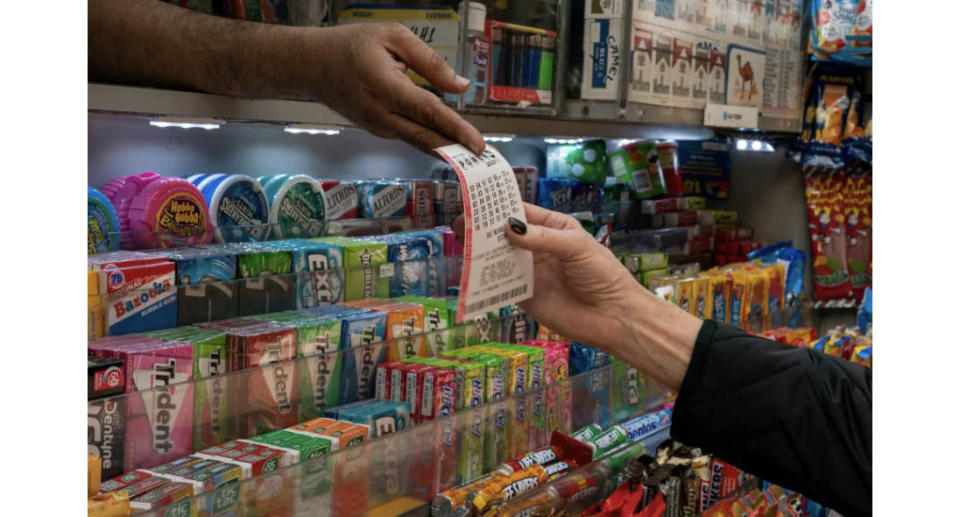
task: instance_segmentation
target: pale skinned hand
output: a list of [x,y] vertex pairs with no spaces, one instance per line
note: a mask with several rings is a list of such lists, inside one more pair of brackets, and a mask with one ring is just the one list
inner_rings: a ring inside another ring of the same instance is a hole
[[[673,389],[678,389],[684,376],[701,323],[696,317],[653,295],[639,284],[608,248],[597,242],[573,217],[525,203],[526,224],[512,219],[505,234],[513,245],[534,252],[534,297],[519,305],[533,318],[564,337],[602,349],[620,358]],[[464,221],[461,217],[451,226],[462,241]]]
[[[552,330],[570,339],[607,349],[627,333],[621,320],[621,307],[642,288],[609,249],[599,243],[571,216],[526,203],[524,205],[527,221],[525,234],[518,234],[515,225],[508,227],[507,237],[515,246],[534,251],[534,297],[520,304],[526,312]],[[459,218],[452,226],[459,237],[463,231],[463,219]]]
[[410,68],[425,78],[439,90],[452,93],[463,93],[469,86],[469,80],[458,76],[439,55],[402,24],[355,24],[319,29],[316,34],[323,38],[321,64],[325,78],[316,84],[323,102],[376,136],[401,139],[429,154],[434,148],[458,142],[478,154],[484,150],[485,143],[479,131],[462,118],[435,95],[413,83],[405,73]]

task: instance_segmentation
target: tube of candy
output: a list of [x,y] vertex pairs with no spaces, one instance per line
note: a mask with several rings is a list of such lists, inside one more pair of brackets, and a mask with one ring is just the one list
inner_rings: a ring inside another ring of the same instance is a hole
[[509,475],[494,477],[468,497],[468,503],[473,514],[483,515],[490,511],[519,496],[527,493],[546,483],[552,479],[577,467],[573,462],[556,462],[547,466],[533,465]]
[[577,440],[582,442],[586,442],[593,438],[601,433],[603,429],[597,424],[590,424],[573,433],[571,437]]
[[445,517],[459,514],[458,510],[465,510],[467,505],[467,499],[468,495],[484,486],[493,479],[504,475],[501,471],[497,470],[492,472],[464,485],[444,491],[437,495],[433,500],[431,506],[431,515],[438,517]]

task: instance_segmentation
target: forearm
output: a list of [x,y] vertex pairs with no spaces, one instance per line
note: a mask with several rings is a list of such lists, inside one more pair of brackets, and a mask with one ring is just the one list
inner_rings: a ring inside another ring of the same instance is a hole
[[308,34],[312,45],[322,40],[322,29],[261,24],[206,15],[155,0],[88,0],[89,14],[89,74],[91,80],[199,90],[214,93],[238,96],[309,99],[318,100],[317,94],[298,85],[311,84],[304,78],[303,73],[316,73],[321,67],[297,62],[307,44]]
[[675,391],[679,390],[687,370],[702,321],[671,303],[661,300],[641,286],[636,285],[628,289],[618,315],[622,327],[626,329],[623,339],[613,344],[610,349],[617,357],[642,371],[650,377]]

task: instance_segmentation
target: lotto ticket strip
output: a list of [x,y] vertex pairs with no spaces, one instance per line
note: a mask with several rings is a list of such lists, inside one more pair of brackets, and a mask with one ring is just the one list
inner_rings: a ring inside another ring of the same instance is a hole
[[494,147],[489,145],[482,154],[476,155],[458,143],[434,150],[455,169],[462,187],[465,218],[465,244],[458,305],[458,323],[484,315],[493,310],[533,298],[533,253],[512,246],[506,238],[506,226],[509,216],[526,222],[521,194],[510,165]]

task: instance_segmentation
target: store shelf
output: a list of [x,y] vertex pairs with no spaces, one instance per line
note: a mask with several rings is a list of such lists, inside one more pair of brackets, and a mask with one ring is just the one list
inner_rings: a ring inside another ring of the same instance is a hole
[[[148,117],[171,116],[218,119],[233,122],[280,124],[294,123],[354,127],[353,123],[322,104],[302,101],[244,99],[201,93],[161,89],[101,84],[88,84],[88,109],[89,113]],[[542,114],[492,113],[489,108],[470,108],[463,115],[483,133],[507,133],[522,136],[588,136],[602,138],[710,138],[713,134],[711,129],[702,126],[702,111],[656,106],[645,106],[641,114],[619,118],[616,103],[588,103],[574,100],[565,110],[565,116],[558,117]],[[573,118],[570,114],[581,113],[586,105],[588,114],[583,118]]]
[[813,302],[813,309],[856,309],[859,302],[855,299],[836,299],[838,300],[818,301]]

